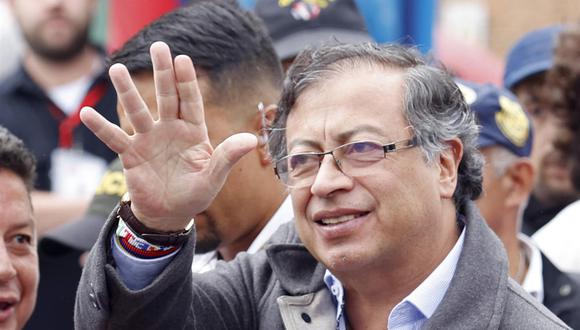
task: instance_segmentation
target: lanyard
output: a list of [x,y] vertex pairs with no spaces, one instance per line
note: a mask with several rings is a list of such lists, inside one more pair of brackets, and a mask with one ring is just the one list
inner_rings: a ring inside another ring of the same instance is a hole
[[70,149],[73,145],[73,134],[74,130],[80,123],[80,112],[83,107],[87,106],[94,107],[99,100],[103,97],[106,91],[106,83],[103,82],[95,85],[89,90],[79,107],[74,113],[67,117],[63,117],[63,112],[56,105],[52,104],[49,106],[49,110],[56,119],[60,121],[59,128],[59,148]]

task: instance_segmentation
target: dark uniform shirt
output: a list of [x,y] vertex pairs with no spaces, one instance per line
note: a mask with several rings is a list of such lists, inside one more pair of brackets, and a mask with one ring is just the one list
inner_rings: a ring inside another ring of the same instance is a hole
[[[0,83],[0,125],[5,127],[22,140],[35,156],[37,160],[37,179],[35,187],[40,190],[51,190],[50,174],[51,162],[51,153],[59,146],[59,123],[67,117],[61,110],[57,108],[42,89],[32,79],[22,65],[17,71]],[[73,145],[101,158],[109,164],[117,155],[104,144],[87,128],[81,123],[73,129]],[[104,71],[92,84],[91,89],[100,84],[105,84],[104,94],[94,106],[105,118],[114,123],[119,123],[116,111],[116,93]]]

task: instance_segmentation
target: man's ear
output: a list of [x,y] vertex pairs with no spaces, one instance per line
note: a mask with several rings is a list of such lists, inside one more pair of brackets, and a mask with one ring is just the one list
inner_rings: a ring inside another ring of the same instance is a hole
[[260,155],[260,158],[262,165],[271,165],[271,159],[268,144],[270,129],[275,118],[278,108],[276,104],[271,104],[264,106],[261,102],[258,106],[258,112],[256,118],[256,126],[258,134],[258,151]]
[[506,172],[502,181],[502,185],[505,185],[505,187],[508,192],[505,202],[506,206],[515,207],[520,207],[529,197],[533,189],[534,179],[534,168],[530,160],[526,158],[521,158],[510,166]]
[[459,138],[455,138],[448,141],[447,140],[448,148],[440,153],[438,161],[439,161],[439,172],[440,194],[442,198],[452,199],[452,198],[456,188],[458,179],[458,170],[463,154],[463,144]]

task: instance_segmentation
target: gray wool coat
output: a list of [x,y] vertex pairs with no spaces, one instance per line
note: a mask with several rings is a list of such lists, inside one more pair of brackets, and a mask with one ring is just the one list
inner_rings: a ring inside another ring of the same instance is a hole
[[[292,223],[281,228],[266,249],[254,255],[242,253],[232,262],[220,264],[216,270],[203,274],[192,274],[191,267],[194,250],[194,234],[190,239],[192,244],[187,244],[150,286],[138,291],[127,290],[115,269],[110,256],[110,236],[116,227],[117,220],[112,215],[101,233],[84,269],[77,294],[75,313],[75,328],[80,329],[315,329],[336,329],[336,311],[329,292],[323,283],[324,267],[313,258],[300,242]],[[508,277],[507,260],[502,244],[487,226],[474,206],[470,204],[466,210],[466,236],[457,267],[449,288],[436,311],[426,323],[423,329],[569,329],[558,318],[536,301]]]

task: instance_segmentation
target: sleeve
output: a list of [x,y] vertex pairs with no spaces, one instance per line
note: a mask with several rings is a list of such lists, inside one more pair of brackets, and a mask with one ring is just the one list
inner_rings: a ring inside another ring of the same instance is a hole
[[163,257],[148,259],[144,259],[133,256],[128,253],[119,245],[118,241],[111,237],[111,248],[113,260],[115,261],[116,266],[115,268],[123,282],[130,290],[137,290],[142,289],[149,285],[163,270],[171,261],[175,256],[179,250]]
[[[134,329],[258,329],[258,305],[263,306],[262,300],[273,280],[270,268],[265,266],[266,255],[238,258],[232,262],[222,263],[215,271],[193,275],[191,269],[194,253],[195,229],[189,239],[167,264],[159,274],[152,279],[146,279],[152,282],[141,289],[132,290],[126,285],[123,276],[134,276],[134,270],[129,270],[123,275],[117,269],[119,261],[113,259],[113,250],[111,246],[111,236],[117,224],[115,217],[110,216],[89,256],[80,280],[75,307],[75,329]],[[268,269],[264,276],[264,269]],[[116,208],[112,214],[116,214]]]

